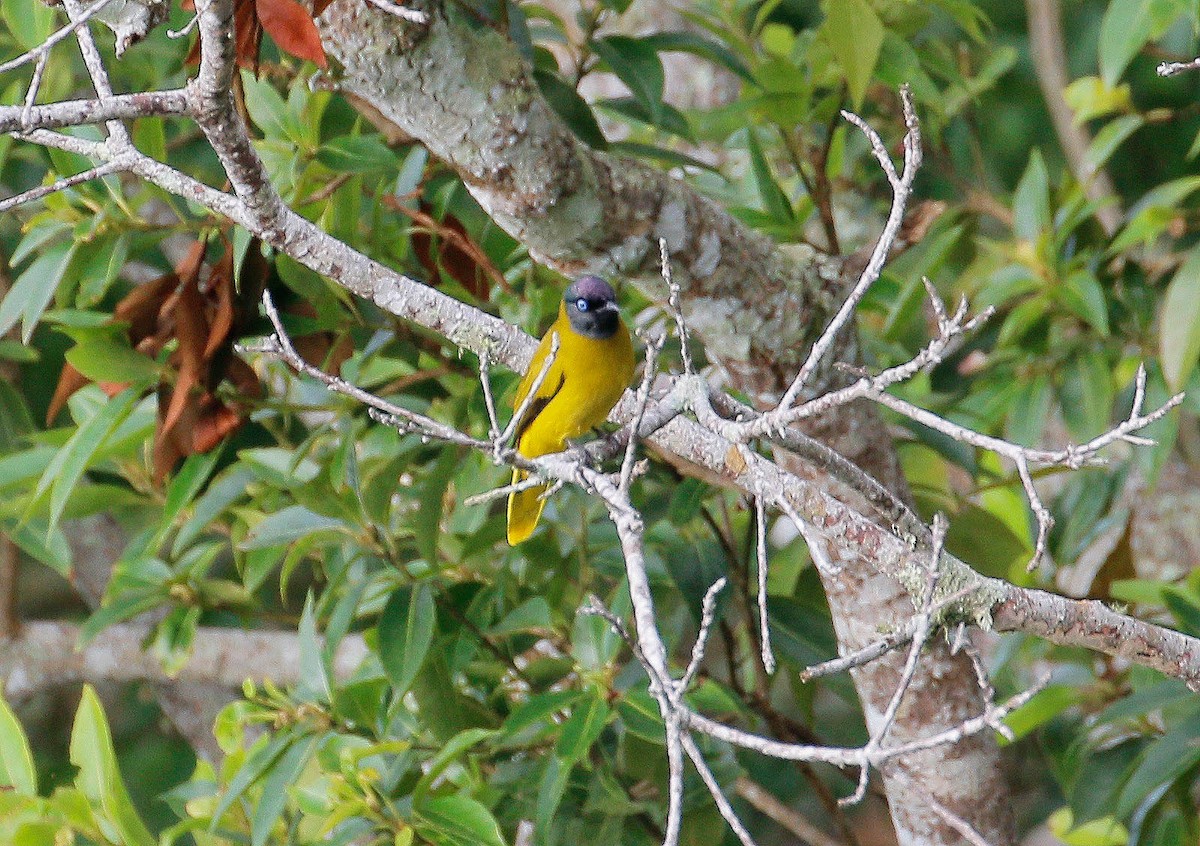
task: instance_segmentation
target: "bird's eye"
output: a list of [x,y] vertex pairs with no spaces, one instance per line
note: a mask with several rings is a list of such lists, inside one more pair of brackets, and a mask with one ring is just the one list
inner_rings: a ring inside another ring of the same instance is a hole
[[579,298],[576,302],[576,307],[579,311],[583,312],[587,311],[589,307],[589,303],[587,299],[583,298]]

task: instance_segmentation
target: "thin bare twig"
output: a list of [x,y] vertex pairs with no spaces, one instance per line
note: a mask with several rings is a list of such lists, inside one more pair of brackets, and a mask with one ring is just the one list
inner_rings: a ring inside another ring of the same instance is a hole
[[637,434],[644,418],[657,368],[657,358],[665,339],[659,334],[647,340],[642,379],[635,396],[635,411],[629,426],[630,435],[627,441],[619,478],[619,489],[627,494],[633,477],[634,465],[638,440]]
[[44,57],[48,55],[53,47],[68,37],[98,13],[108,6],[114,0],[99,0],[77,16],[72,16],[69,23],[52,33],[38,45],[16,57],[0,64],[0,74],[6,73],[32,61],[44,61]]
[[41,199],[45,197],[91,180],[115,173],[124,169],[124,164],[118,161],[105,163],[76,174],[62,178],[49,185],[39,186],[8,198],[0,202],[0,213],[4,213],[21,205]]
[[685,375],[691,375],[695,373],[690,347],[689,331],[682,310],[680,285],[674,280],[671,270],[669,253],[666,238],[659,238],[661,274],[668,289],[668,296],[667,307],[676,323],[677,333],[681,348],[681,356]]
[[692,651],[689,663],[684,673],[675,685],[681,694],[687,691],[699,670],[704,658],[708,637],[715,618],[716,602],[717,596],[727,583],[725,578],[721,577],[708,588],[702,601],[702,609],[700,627]]
[[739,776],[735,784],[735,792],[761,812],[805,843],[815,846],[842,846],[841,842],[831,837],[795,810],[781,802],[765,788],[745,776]]
[[865,134],[892,187],[893,201],[888,219],[872,254],[857,283],[813,347],[804,363],[778,404],[778,409],[787,409],[793,404],[849,321],[858,304],[879,275],[901,225],[913,182],[922,159],[920,131],[910,88],[905,84],[900,91],[906,126],[903,173],[898,174],[881,138],[863,119],[843,109],[842,115]]
[[1184,62],[1163,62],[1158,65],[1156,69],[1157,74],[1164,77],[1170,77],[1185,72],[1200,69],[1200,56],[1199,58]]
[[759,496],[754,498],[756,521],[756,556],[758,587],[758,595],[757,600],[759,615],[761,661],[768,675],[773,674],[776,668],[775,658],[771,645],[768,611],[768,564],[766,506],[763,497]]

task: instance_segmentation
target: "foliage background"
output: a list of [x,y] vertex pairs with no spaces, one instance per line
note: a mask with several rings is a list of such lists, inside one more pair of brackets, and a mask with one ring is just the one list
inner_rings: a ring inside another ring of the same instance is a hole
[[[622,564],[603,510],[574,491],[558,494],[536,539],[514,551],[504,545],[502,508],[463,505],[507,475],[484,459],[379,427],[346,400],[257,361],[258,394],[230,361],[231,342],[263,330],[251,307],[264,284],[289,306],[288,324],[310,353],[354,383],[482,435],[487,425],[473,361],[281,258],[268,269],[251,240],[155,188],[107,176],[0,217],[0,248],[9,266],[0,352],[12,378],[0,385],[0,529],[22,549],[21,615],[82,619],[88,636],[119,620],[150,612],[156,649],[169,667],[184,660],[199,625],[300,628],[306,681],[295,691],[252,689],[216,726],[226,760],[215,773],[165,726],[147,689],[101,688],[135,813],[111,801],[112,771],[100,773],[91,812],[208,843],[210,824],[259,844],[376,835],[434,843],[491,842],[533,819],[544,842],[653,843],[663,816],[661,724],[629,653],[599,621],[574,615],[589,592],[622,610]],[[1091,200],[1065,161],[1038,84],[1022,7],[1002,2],[876,0],[700,1],[667,16],[655,3],[465,4],[458,12],[507,29],[535,66],[543,92],[585,141],[671,168],[775,239],[854,252],[875,236],[887,190],[865,144],[836,114],[849,106],[896,139],[896,85],[912,84],[928,143],[919,190],[930,225],[887,269],[860,316],[867,359],[876,367],[907,360],[926,338],[922,274],[944,294],[999,309],[986,331],[951,361],[900,389],[905,396],[963,423],[1025,443],[1088,439],[1128,412],[1136,363],[1151,363],[1151,403],[1191,386],[1184,408],[1157,429],[1158,447],[1117,456],[1109,466],[1044,478],[1058,521],[1050,550],[1058,568],[1026,574],[1032,527],[1017,481],[989,457],[896,422],[900,452],[922,512],[951,515],[950,550],[985,573],[1128,604],[1136,613],[1200,636],[1200,579],[1195,574],[1196,359],[1200,351],[1200,256],[1195,247],[1198,77],[1157,78],[1157,61],[1194,56],[1200,8],[1184,0],[1064,3],[1067,101],[1093,138],[1085,163],[1108,174],[1115,193]],[[267,41],[242,90],[261,153],[288,203],[358,249],[538,333],[553,318],[562,284],[487,219],[454,176],[417,146],[383,135],[341,98],[307,82],[313,69]],[[1052,830],[1072,843],[1195,843],[1200,707],[1173,681],[1028,638],[1007,635],[991,644],[989,661],[1002,695],[1027,685],[1036,667],[1053,668],[1053,685],[1010,721],[1021,739],[1009,751],[1022,831]],[[801,545],[779,525],[770,589],[780,673],[769,680],[754,661],[752,522],[743,502],[657,463],[639,484],[664,630],[685,655],[705,588],[722,574],[735,584],[697,697],[706,711],[784,736],[852,744],[865,740],[854,692],[844,677],[800,685],[798,670],[835,653],[828,613]],[[840,835],[886,841],[878,797],[841,820],[821,797],[850,791],[842,774],[750,758],[714,745],[708,752],[724,782],[748,776]],[[43,793],[77,782],[67,747],[77,691],[51,688],[20,707]],[[188,300],[131,307],[134,286],[173,272],[198,236],[207,239],[205,326],[186,328]],[[184,83],[186,48],[159,29],[111,67],[118,91]],[[185,123],[144,118],[134,126],[137,144],[218,185],[217,160]],[[100,611],[89,611],[67,579],[98,554],[77,543],[101,521],[119,524],[124,548],[99,551],[116,565]],[[14,193],[86,163],[0,138],[0,183]],[[40,844],[32,818],[69,823],[94,841],[138,842],[140,829],[72,820],[64,798],[35,808],[0,805],[0,823]],[[0,46],[5,57],[37,44],[59,19],[35,0],[3,0]],[[330,641],[364,632],[374,654],[351,681],[333,680],[316,629]],[[87,92],[79,56],[60,48],[42,85],[47,102]],[[686,838],[697,845],[729,839],[702,790],[691,791]],[[67,361],[89,381],[47,422]],[[625,308],[643,326],[664,322],[660,309],[625,289]],[[74,742],[104,735],[95,711],[82,710]],[[20,103],[28,73],[0,80],[3,103]],[[764,842],[785,842],[769,818],[750,815]],[[495,373],[497,395],[511,394],[515,375]],[[1107,233],[1098,208],[1118,210],[1117,227]],[[247,724],[268,728],[256,742],[239,731]],[[141,338],[128,329],[141,318],[154,324]],[[170,26],[182,28],[189,13],[172,8]],[[172,421],[171,396],[190,396]]]

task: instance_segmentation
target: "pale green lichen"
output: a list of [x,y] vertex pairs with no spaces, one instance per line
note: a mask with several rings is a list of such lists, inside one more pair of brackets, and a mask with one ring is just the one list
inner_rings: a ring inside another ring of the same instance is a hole
[[[934,593],[934,605],[939,604],[949,597],[970,590],[966,595],[942,608],[934,622],[941,625],[964,622],[989,631],[993,624],[991,610],[1003,597],[1002,592],[992,582],[951,556],[943,554],[937,586]],[[923,603],[928,578],[927,555],[912,554],[903,556],[896,577],[909,595],[915,609],[919,609]]]

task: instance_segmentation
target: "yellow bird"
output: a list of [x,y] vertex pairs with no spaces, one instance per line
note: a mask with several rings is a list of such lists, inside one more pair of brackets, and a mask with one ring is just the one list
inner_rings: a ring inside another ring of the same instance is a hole
[[[559,347],[551,367],[515,431],[514,442],[519,454],[531,458],[563,451],[568,440],[603,422],[632,378],[636,362],[629,331],[621,318],[614,291],[608,283],[596,276],[583,276],[566,289],[556,321],[545,334],[519,386],[513,408],[519,410],[549,354],[553,336],[557,334]],[[526,540],[533,532],[543,511],[545,484],[509,494],[507,514],[507,539],[511,546]],[[514,468],[512,480],[515,485],[528,475]]]

